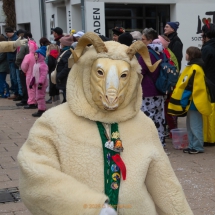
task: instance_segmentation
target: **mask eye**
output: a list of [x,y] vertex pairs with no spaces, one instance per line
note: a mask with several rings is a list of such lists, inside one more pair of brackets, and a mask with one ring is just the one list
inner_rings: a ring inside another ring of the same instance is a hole
[[104,75],[103,71],[99,70],[97,72],[99,76],[103,76]]
[[127,73],[126,75],[125,73],[121,75],[121,78],[126,78],[127,77]]
[[188,76],[187,75],[183,78],[182,83],[183,83],[187,80]]

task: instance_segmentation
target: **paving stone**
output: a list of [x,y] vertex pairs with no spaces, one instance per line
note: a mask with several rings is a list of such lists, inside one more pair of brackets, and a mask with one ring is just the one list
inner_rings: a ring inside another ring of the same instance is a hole
[[19,203],[11,203],[1,204],[0,207],[0,213],[4,213],[13,212],[18,211],[16,212],[21,211],[25,211],[26,209],[25,205],[21,202],[17,202]]
[[23,211],[14,212],[14,215],[33,215],[27,210]]
[[18,187],[19,185],[19,181],[18,180],[14,180],[12,181],[0,182],[0,189],[9,188]]
[[9,177],[7,176],[9,175],[0,175],[0,182],[2,182],[11,181]]

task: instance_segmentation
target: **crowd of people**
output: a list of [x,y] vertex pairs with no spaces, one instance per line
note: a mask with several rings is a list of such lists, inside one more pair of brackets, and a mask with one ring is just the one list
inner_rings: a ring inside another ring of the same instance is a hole
[[[85,33],[81,31],[63,35],[63,30],[59,27],[52,29],[55,43],[51,43],[46,37],[41,38],[38,46],[31,33],[21,29],[15,32],[12,28],[8,27],[5,30],[6,36],[0,36],[0,41],[15,41],[20,37],[29,41],[26,44],[19,47],[13,52],[4,53],[0,53],[0,98],[6,98],[14,101],[18,101],[17,106],[24,106],[25,109],[39,109],[31,115],[35,117],[40,117],[47,108],[45,104],[53,104],[53,106],[66,102],[66,86],[67,80],[70,70],[68,66],[68,60],[76,46],[78,41]],[[154,72],[150,72],[140,54],[135,54],[142,69],[143,80],[141,84],[143,93],[141,110],[149,117],[153,120],[157,129],[161,143],[165,147],[165,141],[166,137],[171,137],[171,130],[177,128],[177,117],[181,115],[168,111],[168,106],[173,109],[174,104],[171,106],[173,99],[172,93],[176,92],[180,85],[181,78],[184,71],[181,71],[181,64],[183,56],[183,44],[178,36],[177,31],[179,27],[179,22],[167,22],[165,26],[163,35],[158,35],[157,31],[152,28],[147,28],[143,29],[142,33],[138,31],[128,32],[122,27],[116,27],[112,29],[113,35],[111,39],[103,35],[99,35],[103,41],[107,41],[112,40],[128,46],[140,39],[148,48],[152,65],[159,59],[162,61],[167,58],[170,64],[177,68],[177,72],[181,74],[174,91],[165,94],[158,90],[156,86],[156,82],[160,74],[160,66]],[[187,109],[187,124],[189,143],[189,147],[183,150],[186,153],[194,154],[204,152],[204,142],[211,143],[215,142],[214,134],[208,133],[208,130],[203,135],[203,120],[213,128],[214,121],[207,117],[213,110],[213,104],[209,103],[212,106],[206,115],[202,108],[204,100],[195,100],[193,94],[194,85],[197,75],[189,75],[190,80],[178,102],[183,109]],[[205,77],[215,82],[213,63],[215,59],[215,28],[213,24],[209,23],[203,27],[203,33],[202,37],[203,45],[202,51],[196,47],[189,47],[186,52],[187,66],[197,65],[195,69],[200,78],[200,82],[204,83]],[[54,84],[51,80],[51,74],[56,69],[56,79]],[[10,88],[6,80],[6,75],[10,73]],[[45,100],[47,86],[49,90],[49,100]],[[207,86],[202,91],[207,96]],[[60,100],[59,92],[62,92],[63,100]]]

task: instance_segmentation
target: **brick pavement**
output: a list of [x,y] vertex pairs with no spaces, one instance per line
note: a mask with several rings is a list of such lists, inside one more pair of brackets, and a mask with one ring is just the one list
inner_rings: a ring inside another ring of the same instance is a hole
[[[205,153],[196,155],[183,154],[182,151],[173,149],[171,141],[168,140],[167,147],[170,153],[169,157],[174,170],[182,185],[189,203],[195,215],[215,215],[215,151],[215,147],[209,147],[205,148]],[[29,131],[36,119],[30,116],[36,110],[25,110],[22,108],[16,108],[15,102],[5,99],[1,99],[0,102],[0,189],[14,187],[18,187],[18,166],[16,160],[17,153],[27,137]],[[31,213],[27,210],[22,202],[12,203],[0,204],[0,215],[30,215]],[[180,127],[185,127],[185,118],[180,118],[179,123]]]

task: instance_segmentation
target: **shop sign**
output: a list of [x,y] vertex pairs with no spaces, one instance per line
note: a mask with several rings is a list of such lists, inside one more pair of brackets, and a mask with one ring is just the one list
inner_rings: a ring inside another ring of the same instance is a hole
[[85,12],[85,17],[86,23],[85,21],[86,27],[86,32],[94,32],[98,34],[99,35],[105,35],[105,17],[104,6],[104,2],[86,2],[85,8],[86,14]]

